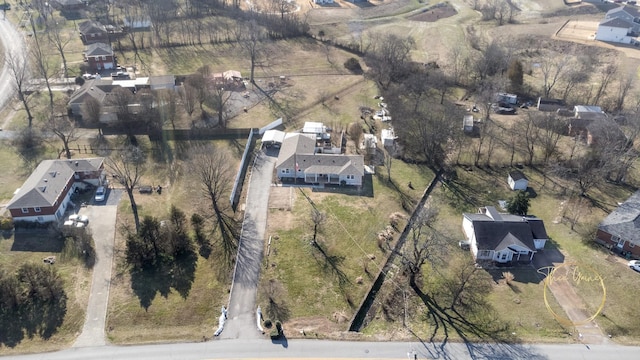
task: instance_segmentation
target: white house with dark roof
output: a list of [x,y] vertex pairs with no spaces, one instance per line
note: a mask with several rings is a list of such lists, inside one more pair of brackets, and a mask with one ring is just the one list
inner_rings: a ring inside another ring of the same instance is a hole
[[318,153],[316,134],[288,133],[282,143],[276,165],[276,172],[279,179],[284,182],[295,182],[325,185],[325,184],[362,186],[364,174],[364,158],[360,155],[328,154]]
[[628,252],[634,255],[634,257],[640,257],[640,191],[637,191],[611,213],[599,224],[596,236],[596,241],[605,245],[611,248],[615,248],[620,251]]
[[57,221],[63,218],[75,189],[82,186],[82,182],[96,186],[104,181],[104,158],[88,158],[86,159],[60,160],[48,160],[42,161],[20,188],[15,192],[13,197],[7,206],[14,221],[47,222]]
[[526,217],[500,213],[492,206],[486,206],[479,209],[478,213],[463,213],[463,230],[470,244],[470,248],[476,261],[494,261],[500,263],[515,262],[530,262],[537,251],[544,248],[548,237],[542,220],[535,217]]

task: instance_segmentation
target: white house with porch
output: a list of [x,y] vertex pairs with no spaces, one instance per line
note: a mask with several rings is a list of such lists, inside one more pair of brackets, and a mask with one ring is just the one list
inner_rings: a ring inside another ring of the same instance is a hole
[[278,177],[282,182],[303,184],[334,185],[346,185],[359,186],[363,184],[364,170],[364,158],[360,155],[331,154],[319,153],[315,134],[287,133],[282,143],[276,165],[276,172]]
[[525,217],[508,214],[501,214],[492,206],[480,207],[478,213],[464,213],[462,225],[465,235],[469,241],[470,248],[476,261],[493,261],[498,263],[519,262],[530,262],[537,251],[544,248],[548,237],[542,220],[535,217]]

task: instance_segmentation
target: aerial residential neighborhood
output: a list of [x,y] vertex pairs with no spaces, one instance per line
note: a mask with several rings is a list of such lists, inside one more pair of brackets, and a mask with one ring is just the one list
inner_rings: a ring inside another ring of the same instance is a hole
[[0,6],[0,165],[0,356],[51,358],[351,358],[408,359],[517,358],[574,359],[633,358],[640,350],[640,324],[637,320],[636,294],[640,291],[640,108],[637,101],[640,90],[640,9],[635,1],[439,1],[383,0],[245,1],[9,0]]

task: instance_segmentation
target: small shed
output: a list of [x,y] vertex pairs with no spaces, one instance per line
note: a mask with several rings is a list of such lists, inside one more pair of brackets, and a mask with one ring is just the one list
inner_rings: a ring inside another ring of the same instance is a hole
[[384,147],[393,147],[397,138],[395,135],[394,130],[391,128],[387,129],[382,129],[381,132],[381,140]]
[[280,147],[285,137],[285,132],[277,130],[266,130],[262,138],[262,142],[263,146],[268,146]]
[[509,172],[508,177],[508,183],[511,190],[526,190],[528,187],[528,179],[521,171],[517,170],[514,170]]
[[557,99],[545,98],[539,97],[537,105],[537,109],[540,111],[556,111],[561,108],[564,107],[564,103],[561,99]]
[[496,97],[496,102],[500,102],[505,103],[512,105],[516,105],[518,101],[517,95],[513,94],[505,93],[497,93],[495,97]]
[[469,133],[473,132],[474,122],[473,115],[469,115],[464,115],[463,122],[463,130],[465,133]]

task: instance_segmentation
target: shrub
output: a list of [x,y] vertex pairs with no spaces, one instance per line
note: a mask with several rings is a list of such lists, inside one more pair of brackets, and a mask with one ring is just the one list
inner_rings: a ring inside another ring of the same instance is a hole
[[344,67],[350,71],[355,74],[362,74],[363,72],[362,68],[359,62],[356,58],[352,57],[350,58],[344,63]]
[[502,273],[504,280],[505,278],[505,283],[508,285],[510,285],[512,281],[513,281],[515,277],[514,274],[508,271]]
[[0,219],[0,230],[5,231],[9,231],[13,229],[14,225],[13,220],[10,218],[5,217]]

